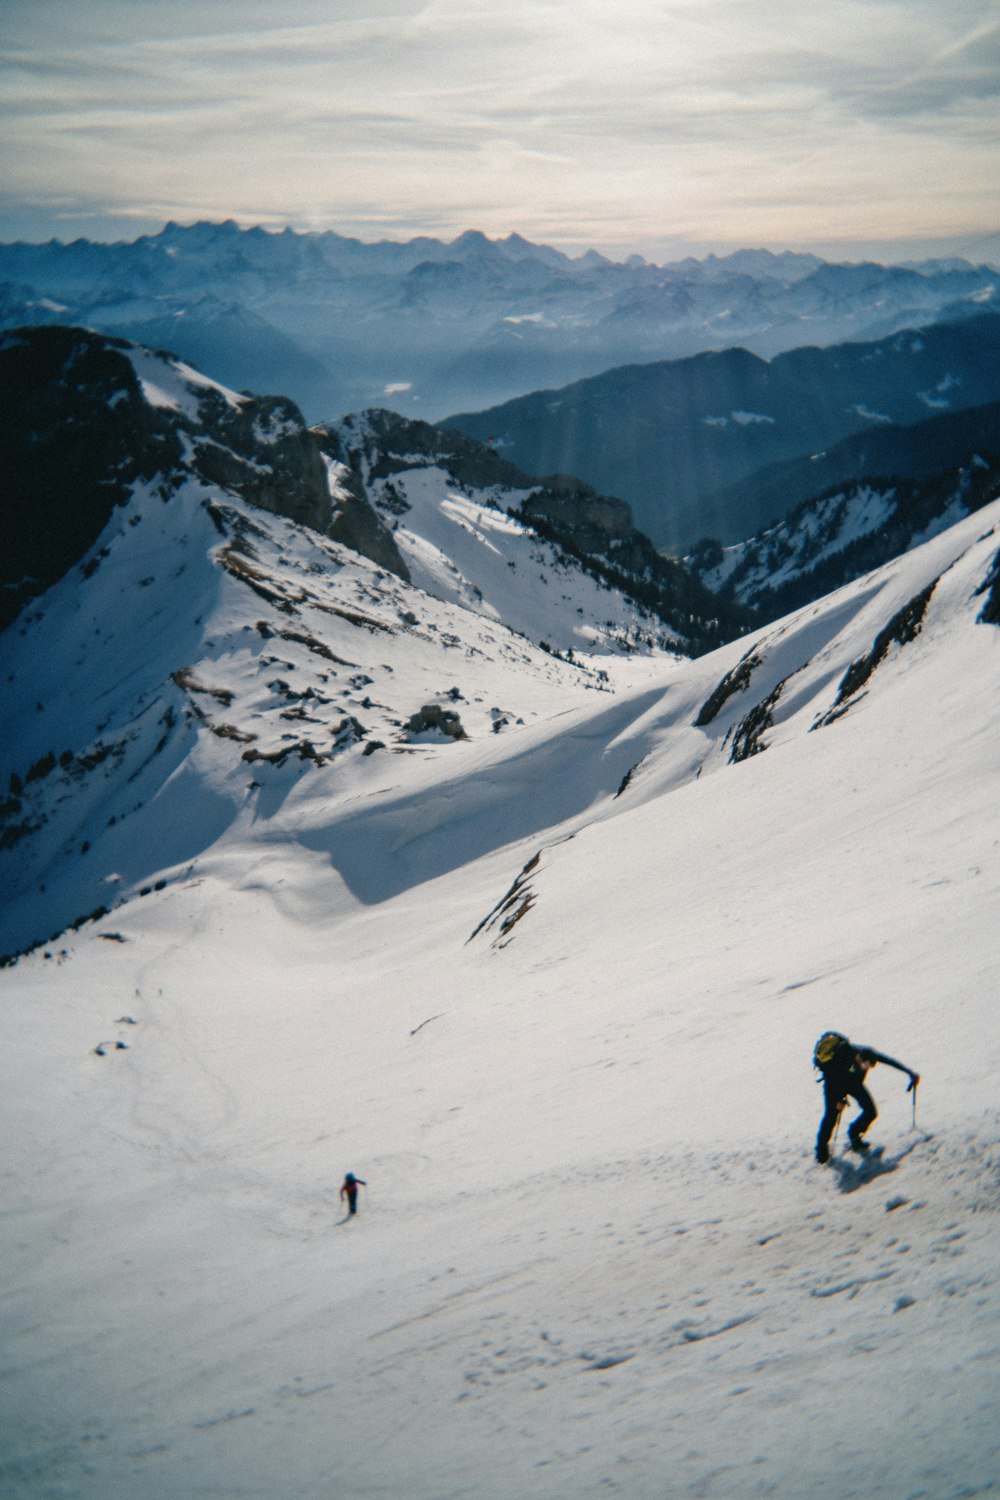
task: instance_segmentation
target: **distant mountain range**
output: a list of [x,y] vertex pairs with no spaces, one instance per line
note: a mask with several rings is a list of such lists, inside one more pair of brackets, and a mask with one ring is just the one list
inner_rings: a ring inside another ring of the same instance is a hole
[[516,235],[495,242],[472,230],[447,243],[429,238],[368,244],[332,233],[271,233],[226,222],[167,226],[157,234],[115,244],[78,241],[0,245],[0,327],[47,322],[78,324],[172,351],[231,388],[286,392],[314,422],[377,405],[434,421],[453,411],[471,411],[544,387],[560,385],[628,363],[675,359],[739,345],[765,359],[800,345],[874,339],[989,305],[1000,280],[997,270],[954,259],[904,266],[829,264],[811,256],[752,251],[656,266],[636,256],[618,263],[592,252],[574,258]]
[[[5,461],[2,508],[9,541],[0,564],[0,629],[72,568],[97,569],[102,558],[92,551],[115,513],[142,493],[166,503],[189,486],[212,487],[306,526],[436,597],[492,617],[555,652],[660,648],[699,654],[877,567],[991,500],[1000,488],[1000,402],[936,416],[907,428],[879,424],[812,458],[765,469],[726,499],[733,514],[776,511],[784,496],[807,495],[789,513],[731,543],[703,538],[682,562],[657,550],[625,502],[565,473],[531,478],[489,443],[379,408],[310,428],[289,398],[237,395],[174,358],[86,330],[46,325],[0,335],[0,389]],[[589,597],[570,629],[558,600],[567,601],[565,589],[525,592],[519,570],[527,556],[544,586],[570,575]],[[895,363],[880,349],[882,368]]]
[[[606,493],[621,495],[632,506],[638,526],[663,548],[682,552],[703,536],[729,543],[740,541],[784,514],[795,502],[839,480],[875,470],[884,473],[892,449],[894,472],[931,473],[953,461],[949,456],[939,463],[928,450],[938,442],[933,430],[912,447],[921,468],[910,471],[907,440],[887,435],[890,428],[1000,399],[1000,315],[980,313],[872,342],[801,348],[765,360],[743,348],[610,371],[558,390],[540,391],[482,412],[458,414],[441,423],[490,443],[528,473],[572,472]],[[836,447],[853,436],[852,447]]]

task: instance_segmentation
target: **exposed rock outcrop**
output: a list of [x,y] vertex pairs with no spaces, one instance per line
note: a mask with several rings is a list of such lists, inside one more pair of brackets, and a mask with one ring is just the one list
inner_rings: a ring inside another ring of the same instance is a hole
[[585,553],[605,553],[611,543],[628,541],[636,534],[630,506],[622,499],[600,495],[590,487],[571,477],[557,475],[544,480],[541,488],[533,492],[521,507],[521,515],[528,521],[542,520],[570,537]]
[[405,726],[408,734],[420,734],[430,732],[436,732],[457,740],[467,739],[467,735],[462,725],[458,713],[444,708],[440,704],[428,703],[411,716]]
[[125,503],[138,482],[152,484],[165,502],[193,475],[256,506],[328,534],[405,578],[406,570],[390,534],[359,488],[344,483],[336,500],[332,494],[321,434],[308,430],[296,405],[285,397],[232,394],[164,353],[154,354],[121,340],[73,327],[43,326],[11,331],[0,338],[0,413],[4,460],[3,514],[6,542],[0,567],[0,629],[11,621],[27,601],[54,583],[91,549],[115,508]]
[[406,513],[405,484],[393,482],[410,471],[439,467],[458,488],[479,501],[508,511],[608,586],[625,593],[673,628],[689,650],[707,650],[749,629],[756,621],[751,611],[718,599],[676,559],[663,557],[635,526],[630,506],[620,498],[601,494],[576,477],[560,474],[534,480],[506,460],[489,444],[456,432],[374,408],[317,429],[326,453],[349,470],[364,494],[390,524]]
[[362,554],[404,581],[410,581],[410,573],[389,528],[368,499],[360,474],[348,467],[342,460],[340,446],[323,427],[314,430],[323,451],[334,468],[334,476],[330,485],[332,508],[327,534],[333,539]]

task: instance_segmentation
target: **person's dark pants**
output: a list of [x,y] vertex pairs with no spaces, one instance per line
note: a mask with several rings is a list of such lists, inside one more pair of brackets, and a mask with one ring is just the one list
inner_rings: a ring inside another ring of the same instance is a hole
[[825,1159],[829,1151],[829,1144],[837,1124],[842,1106],[848,1098],[853,1098],[860,1106],[861,1112],[851,1123],[848,1133],[851,1144],[856,1145],[877,1117],[877,1108],[873,1099],[862,1081],[854,1079],[832,1079],[824,1078],[825,1112],[820,1127],[816,1145],[817,1157]]
[[349,1215],[356,1215],[357,1193],[357,1187],[347,1189],[348,1209]]

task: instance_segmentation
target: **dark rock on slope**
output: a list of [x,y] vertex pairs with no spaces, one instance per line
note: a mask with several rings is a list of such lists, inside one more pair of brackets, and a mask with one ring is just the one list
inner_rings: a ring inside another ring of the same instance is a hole
[[703,652],[752,628],[757,617],[737,601],[720,599],[678,560],[662,556],[635,524],[630,506],[619,497],[601,494],[580,480],[562,473],[534,481],[489,446],[455,431],[375,409],[317,429],[327,452],[348,468],[375,508],[383,513],[392,509],[393,477],[430,464],[441,469],[453,484],[480,495],[482,502],[506,509],[608,586],[632,598],[675,629],[692,652]]
[[77,328],[44,326],[11,331],[0,338],[0,419],[4,452],[2,506],[6,539],[0,571],[0,627],[10,622],[25,602],[55,582],[93,546],[115,507],[125,502],[138,482],[149,483],[165,502],[192,476],[231,491],[257,506],[323,532],[335,527],[353,536],[352,545],[391,551],[391,539],[359,495],[335,508],[319,438],[307,429],[296,405],[284,397],[235,396],[164,355],[152,355],[127,342]]

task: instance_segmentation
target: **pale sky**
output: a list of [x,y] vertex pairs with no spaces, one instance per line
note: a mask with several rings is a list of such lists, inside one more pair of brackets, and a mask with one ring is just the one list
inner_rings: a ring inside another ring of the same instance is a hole
[[540,243],[664,259],[688,252],[762,245],[855,256],[950,252],[995,260],[1000,252],[1000,0],[505,0],[0,0],[0,239],[133,238],[166,222],[232,217],[245,226],[333,229],[368,240],[428,233],[447,239],[474,227],[495,238],[516,231]]

